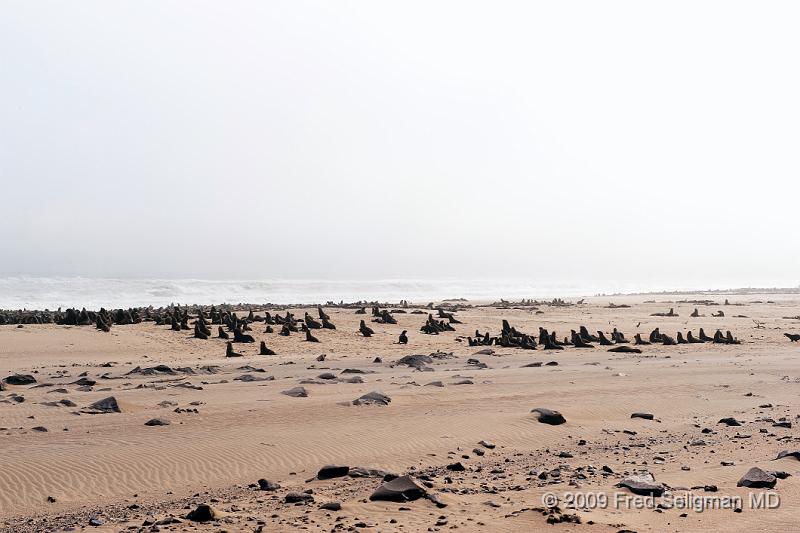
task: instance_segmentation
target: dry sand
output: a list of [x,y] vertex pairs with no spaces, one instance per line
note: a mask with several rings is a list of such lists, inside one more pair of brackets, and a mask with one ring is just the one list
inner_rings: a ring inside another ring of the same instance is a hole
[[[800,382],[800,343],[790,343],[783,332],[800,332],[800,322],[780,318],[800,314],[800,296],[729,296],[742,306],[697,306],[706,317],[690,318],[693,304],[670,303],[692,296],[589,298],[584,305],[533,310],[478,307],[457,311],[457,331],[434,336],[418,332],[426,315],[395,314],[399,325],[369,324],[377,333],[370,339],[357,334],[359,316],[351,309],[326,308],[338,329],[315,331],[319,344],[305,342],[302,334],[265,334],[263,322],[252,325],[256,340],[265,339],[278,356],[258,356],[258,344],[235,344],[245,357],[226,360],[224,340],[201,340],[149,323],[115,327],[107,334],[90,327],[40,325],[0,326],[0,378],[17,372],[35,375],[37,385],[9,386],[0,395],[0,530],[16,532],[58,530],[68,527],[98,531],[152,531],[146,522],[177,518],[152,530],[248,531],[345,530],[392,531],[458,530],[463,531],[796,531],[800,498],[799,462],[793,458],[774,460],[780,450],[799,450],[796,427],[783,428],[761,418],[796,420]],[[462,339],[477,329],[498,335],[503,317],[520,330],[536,335],[539,326],[556,330],[561,338],[583,323],[592,332],[618,327],[629,339],[658,327],[665,332],[729,329],[744,343],[737,345],[644,346],[642,355],[607,353],[606,348],[535,351],[494,347],[494,355],[480,355]],[[614,485],[628,474],[647,470],[674,495],[685,495],[691,487],[717,485],[717,493],[691,490],[696,496],[742,496],[743,510],[628,509],[610,502],[605,509],[568,508],[565,493],[631,495]],[[367,498],[383,481],[376,477],[311,480],[325,464],[360,466],[431,480],[429,492],[439,495],[446,508],[424,499],[407,503],[371,502]],[[747,494],[768,492],[737,487],[737,481],[752,465],[792,474],[777,481],[778,509],[752,509]],[[562,513],[579,515],[581,523],[546,524],[541,495],[550,492],[560,496]],[[393,365],[403,355],[451,351],[454,357],[434,360],[431,373]],[[304,385],[309,397],[297,399],[280,393],[328,371],[340,378],[330,383]],[[187,512],[207,502],[226,514],[206,524],[186,520]],[[90,403],[111,396],[120,402],[122,413],[81,414]],[[536,407],[556,408],[568,421],[556,427],[539,423],[531,410]],[[134,367],[193,367],[195,374],[128,375]],[[376,389],[392,397],[389,406],[353,406],[351,401]],[[313,490],[314,504],[285,504],[286,493]],[[260,491],[250,486],[262,477],[282,485],[277,491]],[[75,382],[84,372],[97,383],[83,392]],[[497,444],[480,456],[474,452],[482,438]],[[716,423],[722,417],[736,417],[743,426],[730,427]],[[648,316],[671,307],[681,316],[666,318]],[[653,412],[655,420],[631,419],[632,412]],[[402,329],[409,330],[409,346],[395,344]],[[320,503],[341,502],[341,511],[320,510]],[[156,416],[172,422],[165,426],[144,426]],[[199,373],[203,365],[219,365],[217,374]],[[522,367],[535,362],[557,361],[558,366]],[[465,471],[448,471],[444,467],[460,461]],[[631,308],[605,309],[610,300]],[[88,526],[92,516],[104,522],[100,527]],[[717,309],[725,310],[725,318],[710,318]],[[472,357],[487,365],[486,369],[467,362]],[[341,373],[347,368],[364,370],[364,374]],[[246,374],[264,381],[235,380]],[[360,375],[363,384],[343,381]],[[68,399],[76,406],[53,403]],[[440,380],[444,387],[425,385]]]

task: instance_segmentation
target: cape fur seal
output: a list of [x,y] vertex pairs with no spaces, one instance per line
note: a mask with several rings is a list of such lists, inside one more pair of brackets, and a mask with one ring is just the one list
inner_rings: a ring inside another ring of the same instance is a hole
[[234,351],[232,342],[228,341],[226,344],[226,357],[242,357],[242,354],[238,353]]
[[265,341],[262,340],[260,344],[260,355],[267,355],[271,356],[272,355],[276,355],[274,351],[270,349],[266,346]]
[[371,337],[374,333],[374,332],[371,328],[366,325],[364,320],[360,320],[359,332],[365,337]]

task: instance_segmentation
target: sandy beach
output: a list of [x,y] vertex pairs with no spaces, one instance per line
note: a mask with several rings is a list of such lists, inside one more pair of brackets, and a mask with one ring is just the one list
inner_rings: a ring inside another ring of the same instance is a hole
[[[445,531],[612,531],[791,530],[800,496],[796,458],[775,460],[780,451],[797,451],[796,423],[800,344],[790,343],[784,332],[800,332],[797,316],[800,296],[747,294],[726,296],[632,296],[586,299],[581,305],[496,306],[465,304],[455,309],[455,330],[429,336],[419,331],[429,311],[392,313],[398,324],[375,323],[351,309],[324,307],[337,329],[312,330],[319,343],[307,342],[303,333],[264,333],[264,322],[250,323],[255,343],[233,343],[241,357],[226,357],[226,341],[213,335],[206,341],[152,322],[113,326],[108,334],[92,326],[0,325],[0,376],[32,375],[35,384],[6,384],[0,396],[0,526],[10,532],[76,530],[111,531],[338,531]],[[499,335],[503,318],[519,331],[535,335],[542,326],[562,338],[583,324],[590,332],[620,330],[630,341],[637,332],[646,338],[656,326],[664,333],[730,330],[742,344],[640,345],[642,353],[610,353],[607,346],[554,350],[467,346],[475,330]],[[386,479],[408,474],[429,496],[404,503],[369,500]],[[616,485],[631,475],[649,473],[664,492],[657,508],[631,509],[633,491]],[[741,509],[681,509],[673,502],[689,496],[741,499]],[[780,474],[773,489],[737,487],[737,482],[753,466]],[[352,401],[375,390],[390,397],[389,405],[354,405]],[[555,426],[539,422],[535,408],[558,410],[567,422]],[[775,493],[780,503],[774,508],[753,508],[750,494]],[[207,522],[192,521],[186,515],[204,503],[219,513]],[[403,356],[434,354],[423,370],[397,363]],[[112,396],[119,412],[93,413],[89,406]],[[325,465],[347,466],[330,479],[316,479]],[[376,332],[369,339],[358,333],[361,318]],[[558,511],[548,511],[542,497],[558,496]],[[317,308],[285,308],[299,318]],[[277,354],[258,356],[261,339]],[[283,394],[296,387],[305,387],[306,398]],[[286,502],[289,493],[307,494],[300,503]],[[676,302],[711,299],[719,306]],[[396,343],[402,330],[408,330],[408,345]],[[650,316],[673,308],[678,317]],[[741,426],[717,423],[730,416]],[[630,417],[634,413],[653,414],[653,419]],[[154,418],[167,425],[144,425]]]
[[302,2],[83,1],[78,3],[14,1],[0,3],[0,195],[3,235],[0,256],[0,533],[533,532],[627,533],[800,531],[800,256],[795,218],[800,192],[800,73],[791,67],[800,48],[800,3],[582,1]]

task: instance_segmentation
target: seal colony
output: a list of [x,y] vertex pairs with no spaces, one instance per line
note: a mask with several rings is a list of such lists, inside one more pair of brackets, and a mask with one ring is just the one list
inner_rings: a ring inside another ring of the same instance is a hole
[[[8,460],[0,471],[0,530],[21,532],[90,527],[103,531],[179,531],[189,527],[203,531],[338,530],[537,530],[558,522],[577,531],[705,531],[734,521],[738,529],[792,529],[799,452],[793,436],[800,371],[798,332],[796,295],[776,302],[728,295],[743,317],[696,312],[698,300],[680,302],[661,296],[650,304],[635,296],[578,300],[413,303],[361,302],[304,306],[258,305],[202,305],[128,309],[0,310],[0,444]],[[542,505],[542,493],[584,490],[677,495],[693,490],[713,494],[743,494],[746,489],[779,491],[786,507],[767,514],[716,510],[683,516],[678,509],[606,511]]]

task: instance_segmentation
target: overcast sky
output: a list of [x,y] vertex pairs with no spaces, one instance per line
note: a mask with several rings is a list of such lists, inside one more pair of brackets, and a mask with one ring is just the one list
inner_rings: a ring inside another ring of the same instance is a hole
[[2,214],[1,274],[226,278],[530,278],[550,281],[617,280],[689,285],[800,284],[800,68],[800,8],[795,2],[364,2],[7,1],[0,6],[0,207]]

